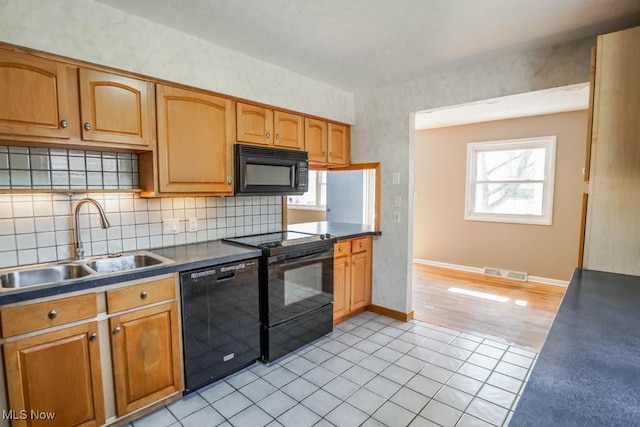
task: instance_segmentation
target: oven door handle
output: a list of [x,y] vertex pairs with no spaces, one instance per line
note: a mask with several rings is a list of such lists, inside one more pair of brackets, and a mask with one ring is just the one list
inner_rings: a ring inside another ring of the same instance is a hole
[[304,262],[310,260],[320,260],[328,258],[333,258],[333,250],[324,252],[320,252],[305,256],[292,258],[281,260],[277,260],[277,257],[269,258],[268,263],[269,265],[276,264],[285,265]]

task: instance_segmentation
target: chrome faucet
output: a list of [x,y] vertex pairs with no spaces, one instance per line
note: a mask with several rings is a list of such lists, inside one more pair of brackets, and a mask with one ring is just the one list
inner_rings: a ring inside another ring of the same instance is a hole
[[100,216],[100,224],[102,229],[107,229],[110,225],[103,208],[96,200],[89,198],[82,198],[78,203],[75,209],[75,215],[74,213],[75,221],[75,255],[76,259],[82,259],[84,256],[84,251],[80,236],[79,213],[81,207],[85,204],[90,204],[94,205],[97,209]]

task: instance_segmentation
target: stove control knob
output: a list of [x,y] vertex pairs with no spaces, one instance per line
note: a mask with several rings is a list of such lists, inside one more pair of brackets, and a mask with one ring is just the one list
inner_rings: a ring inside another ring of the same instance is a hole
[[325,235],[321,234],[320,237],[321,240],[324,240],[325,239]]
[[325,238],[330,239],[331,237],[332,236],[328,233],[326,233],[325,236]]

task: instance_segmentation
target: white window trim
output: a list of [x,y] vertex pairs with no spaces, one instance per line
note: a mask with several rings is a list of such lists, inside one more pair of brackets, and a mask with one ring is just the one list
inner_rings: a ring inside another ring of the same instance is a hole
[[[467,144],[467,162],[465,220],[491,222],[497,222],[542,225],[552,225],[554,188],[556,144],[557,136],[538,137],[484,142],[473,142]],[[545,147],[545,178],[543,188],[542,215],[495,214],[489,213],[479,213],[473,212],[475,202],[476,180],[476,166],[475,161],[477,152],[484,151],[534,148]]]
[[287,208],[293,210],[315,211],[326,211],[326,206],[320,205],[304,205],[291,203],[287,202]]

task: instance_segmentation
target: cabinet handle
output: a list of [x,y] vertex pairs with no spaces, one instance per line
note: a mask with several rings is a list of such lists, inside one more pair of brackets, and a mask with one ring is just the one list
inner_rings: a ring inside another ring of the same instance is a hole
[[359,245],[360,248],[364,248],[362,247],[364,246],[362,242],[360,242]]
[[331,151],[330,153],[329,151],[329,157],[332,157],[333,156]]
[[140,295],[140,298],[143,300],[145,300],[148,296],[147,292],[143,291],[142,291]]
[[97,337],[97,334],[96,333],[92,333],[89,337],[89,341],[92,342],[96,341]]
[[339,247],[338,251],[341,252],[343,252],[343,248],[341,247]]
[[68,122],[66,120],[62,120],[60,123],[61,128],[67,128],[68,126]]
[[352,263],[352,265],[356,265],[356,260],[353,260]]
[[323,151],[322,153],[322,157],[325,158],[326,156],[326,151]]
[[348,267],[349,265],[348,261],[345,262],[345,267]]
[[231,177],[227,177],[227,185],[231,185],[232,184],[232,180]]
[[86,131],[90,131],[92,128],[91,124],[87,122],[83,124],[83,126]]
[[268,140],[271,136],[271,135],[268,131],[265,136]]
[[55,310],[51,310],[48,314],[48,318],[52,320],[56,318],[57,316],[57,312]]
[[280,135],[278,134],[276,134],[275,137],[276,139],[280,139]]
[[121,330],[120,326],[118,326],[114,328],[112,332],[113,335],[117,335],[119,334]]

